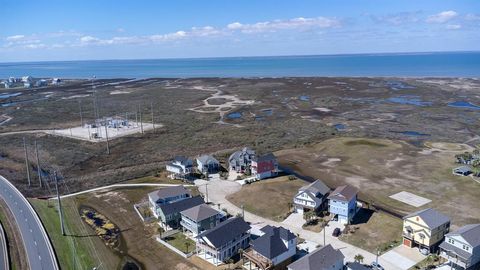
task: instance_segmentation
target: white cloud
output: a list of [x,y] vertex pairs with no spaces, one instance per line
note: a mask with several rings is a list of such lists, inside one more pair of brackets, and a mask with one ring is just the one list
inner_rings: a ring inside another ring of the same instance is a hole
[[243,24],[236,22],[227,25],[227,29],[235,31],[240,31],[244,33],[251,33],[274,32],[280,30],[296,30],[316,28],[328,28],[339,27],[341,24],[340,20],[333,18],[320,17],[312,18],[306,18],[300,17],[287,20],[279,20],[260,22],[252,24]]
[[458,13],[452,10],[448,10],[450,11],[445,11],[429,16],[428,17],[426,20],[427,23],[445,23],[458,16]]
[[399,13],[384,15],[385,16],[380,16],[372,15],[371,18],[372,18],[374,22],[391,24],[396,26],[407,23],[414,23],[419,21],[419,17],[420,12],[399,12]]
[[451,30],[457,30],[461,28],[462,26],[459,24],[450,24],[446,26],[446,29]]
[[471,21],[475,21],[480,20],[480,15],[469,13],[471,14],[467,14],[465,17],[465,19]]
[[25,39],[25,35],[12,35],[14,36],[10,36],[5,39],[8,41],[14,42],[19,41]]

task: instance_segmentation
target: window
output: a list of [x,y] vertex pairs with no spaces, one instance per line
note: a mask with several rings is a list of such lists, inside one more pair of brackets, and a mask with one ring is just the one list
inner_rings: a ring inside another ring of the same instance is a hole
[[463,249],[467,251],[469,250],[469,246],[463,245]]

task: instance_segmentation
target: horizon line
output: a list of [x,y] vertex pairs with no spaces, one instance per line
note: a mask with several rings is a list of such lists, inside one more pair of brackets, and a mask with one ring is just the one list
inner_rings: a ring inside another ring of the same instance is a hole
[[392,55],[415,55],[428,54],[451,53],[480,53],[480,50],[459,50],[457,51],[423,51],[401,52],[381,52],[359,53],[347,53],[325,54],[301,54],[279,55],[255,55],[233,56],[218,56],[196,57],[175,57],[153,58],[123,58],[101,59],[68,60],[50,60],[28,61],[20,61],[0,62],[0,64],[8,64],[31,63],[65,62],[83,62],[106,61],[127,61],[150,60],[198,60],[221,59],[256,58],[270,58],[268,57],[277,58],[302,57],[329,56],[354,56],[369,55],[373,56]]

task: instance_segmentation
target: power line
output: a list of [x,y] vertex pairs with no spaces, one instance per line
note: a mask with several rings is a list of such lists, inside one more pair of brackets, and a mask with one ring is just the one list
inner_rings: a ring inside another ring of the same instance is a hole
[[42,186],[42,176],[41,178],[42,170],[40,165],[39,156],[37,142],[37,140],[36,139],[34,143],[35,147],[35,151],[37,164],[37,174],[38,174],[40,189]]
[[25,161],[27,176],[28,182],[28,186],[30,186],[31,185],[30,172],[29,164],[28,155],[26,144],[26,140],[24,136],[23,139],[24,151],[25,157]]

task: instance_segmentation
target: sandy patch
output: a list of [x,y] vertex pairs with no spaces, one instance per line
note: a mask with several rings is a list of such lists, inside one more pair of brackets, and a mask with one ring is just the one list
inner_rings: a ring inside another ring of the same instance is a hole
[[322,107],[318,107],[313,109],[316,110],[320,112],[330,112],[333,110],[326,108]]
[[74,95],[67,97],[62,97],[63,100],[66,100],[78,98],[88,97],[91,95],[89,94],[85,94],[81,95]]
[[130,94],[131,92],[132,91],[118,90],[113,90],[115,91],[111,91],[110,94],[111,95],[126,94]]

